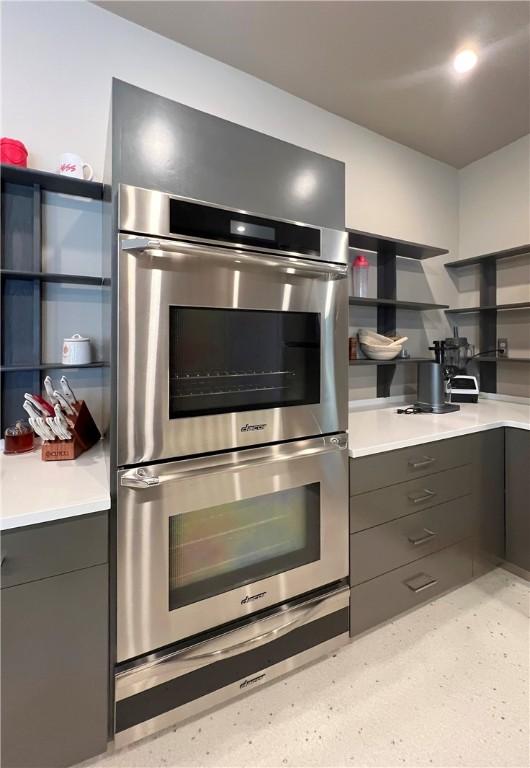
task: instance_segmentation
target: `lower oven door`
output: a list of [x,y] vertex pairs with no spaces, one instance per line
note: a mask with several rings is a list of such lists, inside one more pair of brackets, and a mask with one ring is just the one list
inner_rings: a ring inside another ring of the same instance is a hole
[[340,435],[121,471],[118,484],[117,641],[117,662],[136,657],[343,579],[348,576],[348,473],[346,435]]

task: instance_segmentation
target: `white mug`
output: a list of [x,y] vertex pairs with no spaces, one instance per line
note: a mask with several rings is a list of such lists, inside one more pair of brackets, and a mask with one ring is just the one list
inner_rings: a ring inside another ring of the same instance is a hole
[[65,365],[79,365],[91,363],[90,339],[87,337],[83,337],[79,334],[74,334],[72,337],[64,339],[63,344],[62,363]]
[[76,178],[84,179],[84,169],[87,168],[89,174],[87,180],[92,180],[93,176],[93,170],[90,164],[86,163],[77,155],[73,153],[63,153],[60,157],[60,161],[59,170],[60,174],[65,175],[72,176]]

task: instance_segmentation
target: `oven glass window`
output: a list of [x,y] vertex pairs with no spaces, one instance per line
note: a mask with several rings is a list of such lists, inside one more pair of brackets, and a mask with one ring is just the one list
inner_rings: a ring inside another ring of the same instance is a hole
[[174,418],[315,403],[320,402],[320,314],[313,313],[202,308],[171,306],[169,329],[169,418]]
[[169,608],[172,610],[262,579],[320,560],[320,483],[313,484],[173,516],[169,520]]

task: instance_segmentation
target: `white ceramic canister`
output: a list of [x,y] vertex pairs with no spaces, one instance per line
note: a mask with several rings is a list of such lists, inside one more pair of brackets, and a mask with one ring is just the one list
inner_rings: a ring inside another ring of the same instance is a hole
[[79,334],[73,334],[71,338],[65,338],[63,344],[62,363],[65,365],[79,365],[91,363],[90,339]]

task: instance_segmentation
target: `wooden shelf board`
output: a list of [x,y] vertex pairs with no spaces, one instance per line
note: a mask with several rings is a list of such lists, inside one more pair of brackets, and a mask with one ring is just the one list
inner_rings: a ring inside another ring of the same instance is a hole
[[44,282],[65,283],[92,285],[101,286],[110,284],[110,279],[98,276],[80,275],[45,272],[35,272],[23,270],[1,269],[0,273],[3,278],[19,279],[26,280],[40,280]]
[[13,372],[39,370],[79,369],[90,368],[100,368],[109,365],[105,362],[100,361],[86,364],[72,365],[67,365],[60,363],[19,364],[11,365],[4,365],[0,366],[0,371],[4,373]]
[[434,358],[395,358],[391,360],[383,361],[374,360],[368,359],[364,359],[350,360],[349,363],[350,366],[355,365],[392,365],[408,363],[430,362],[434,362]]
[[486,261],[494,261],[526,255],[530,253],[530,244],[523,245],[512,248],[464,259],[448,262],[444,266],[448,269],[460,269],[485,262]]
[[7,164],[1,164],[0,173],[2,182],[30,186],[39,185],[45,191],[60,193],[99,200],[103,199],[103,183],[74,178],[70,176],[52,173],[30,168],[24,168]]
[[447,249],[430,246],[394,238],[390,238],[372,233],[351,229],[347,229],[349,236],[349,247],[358,250],[377,252],[381,247],[386,248],[396,246],[396,255],[401,257],[420,260],[441,255],[448,253]]
[[446,314],[466,314],[477,313],[483,311],[491,311],[495,310],[499,311],[518,310],[530,308],[530,302],[518,302],[520,303],[504,304],[490,305],[462,308],[454,308],[446,310]]
[[398,300],[386,299],[353,297],[349,296],[349,302],[350,306],[371,306],[375,307],[382,306],[390,306],[399,309],[422,311],[440,309],[448,309],[449,305],[429,303]]

